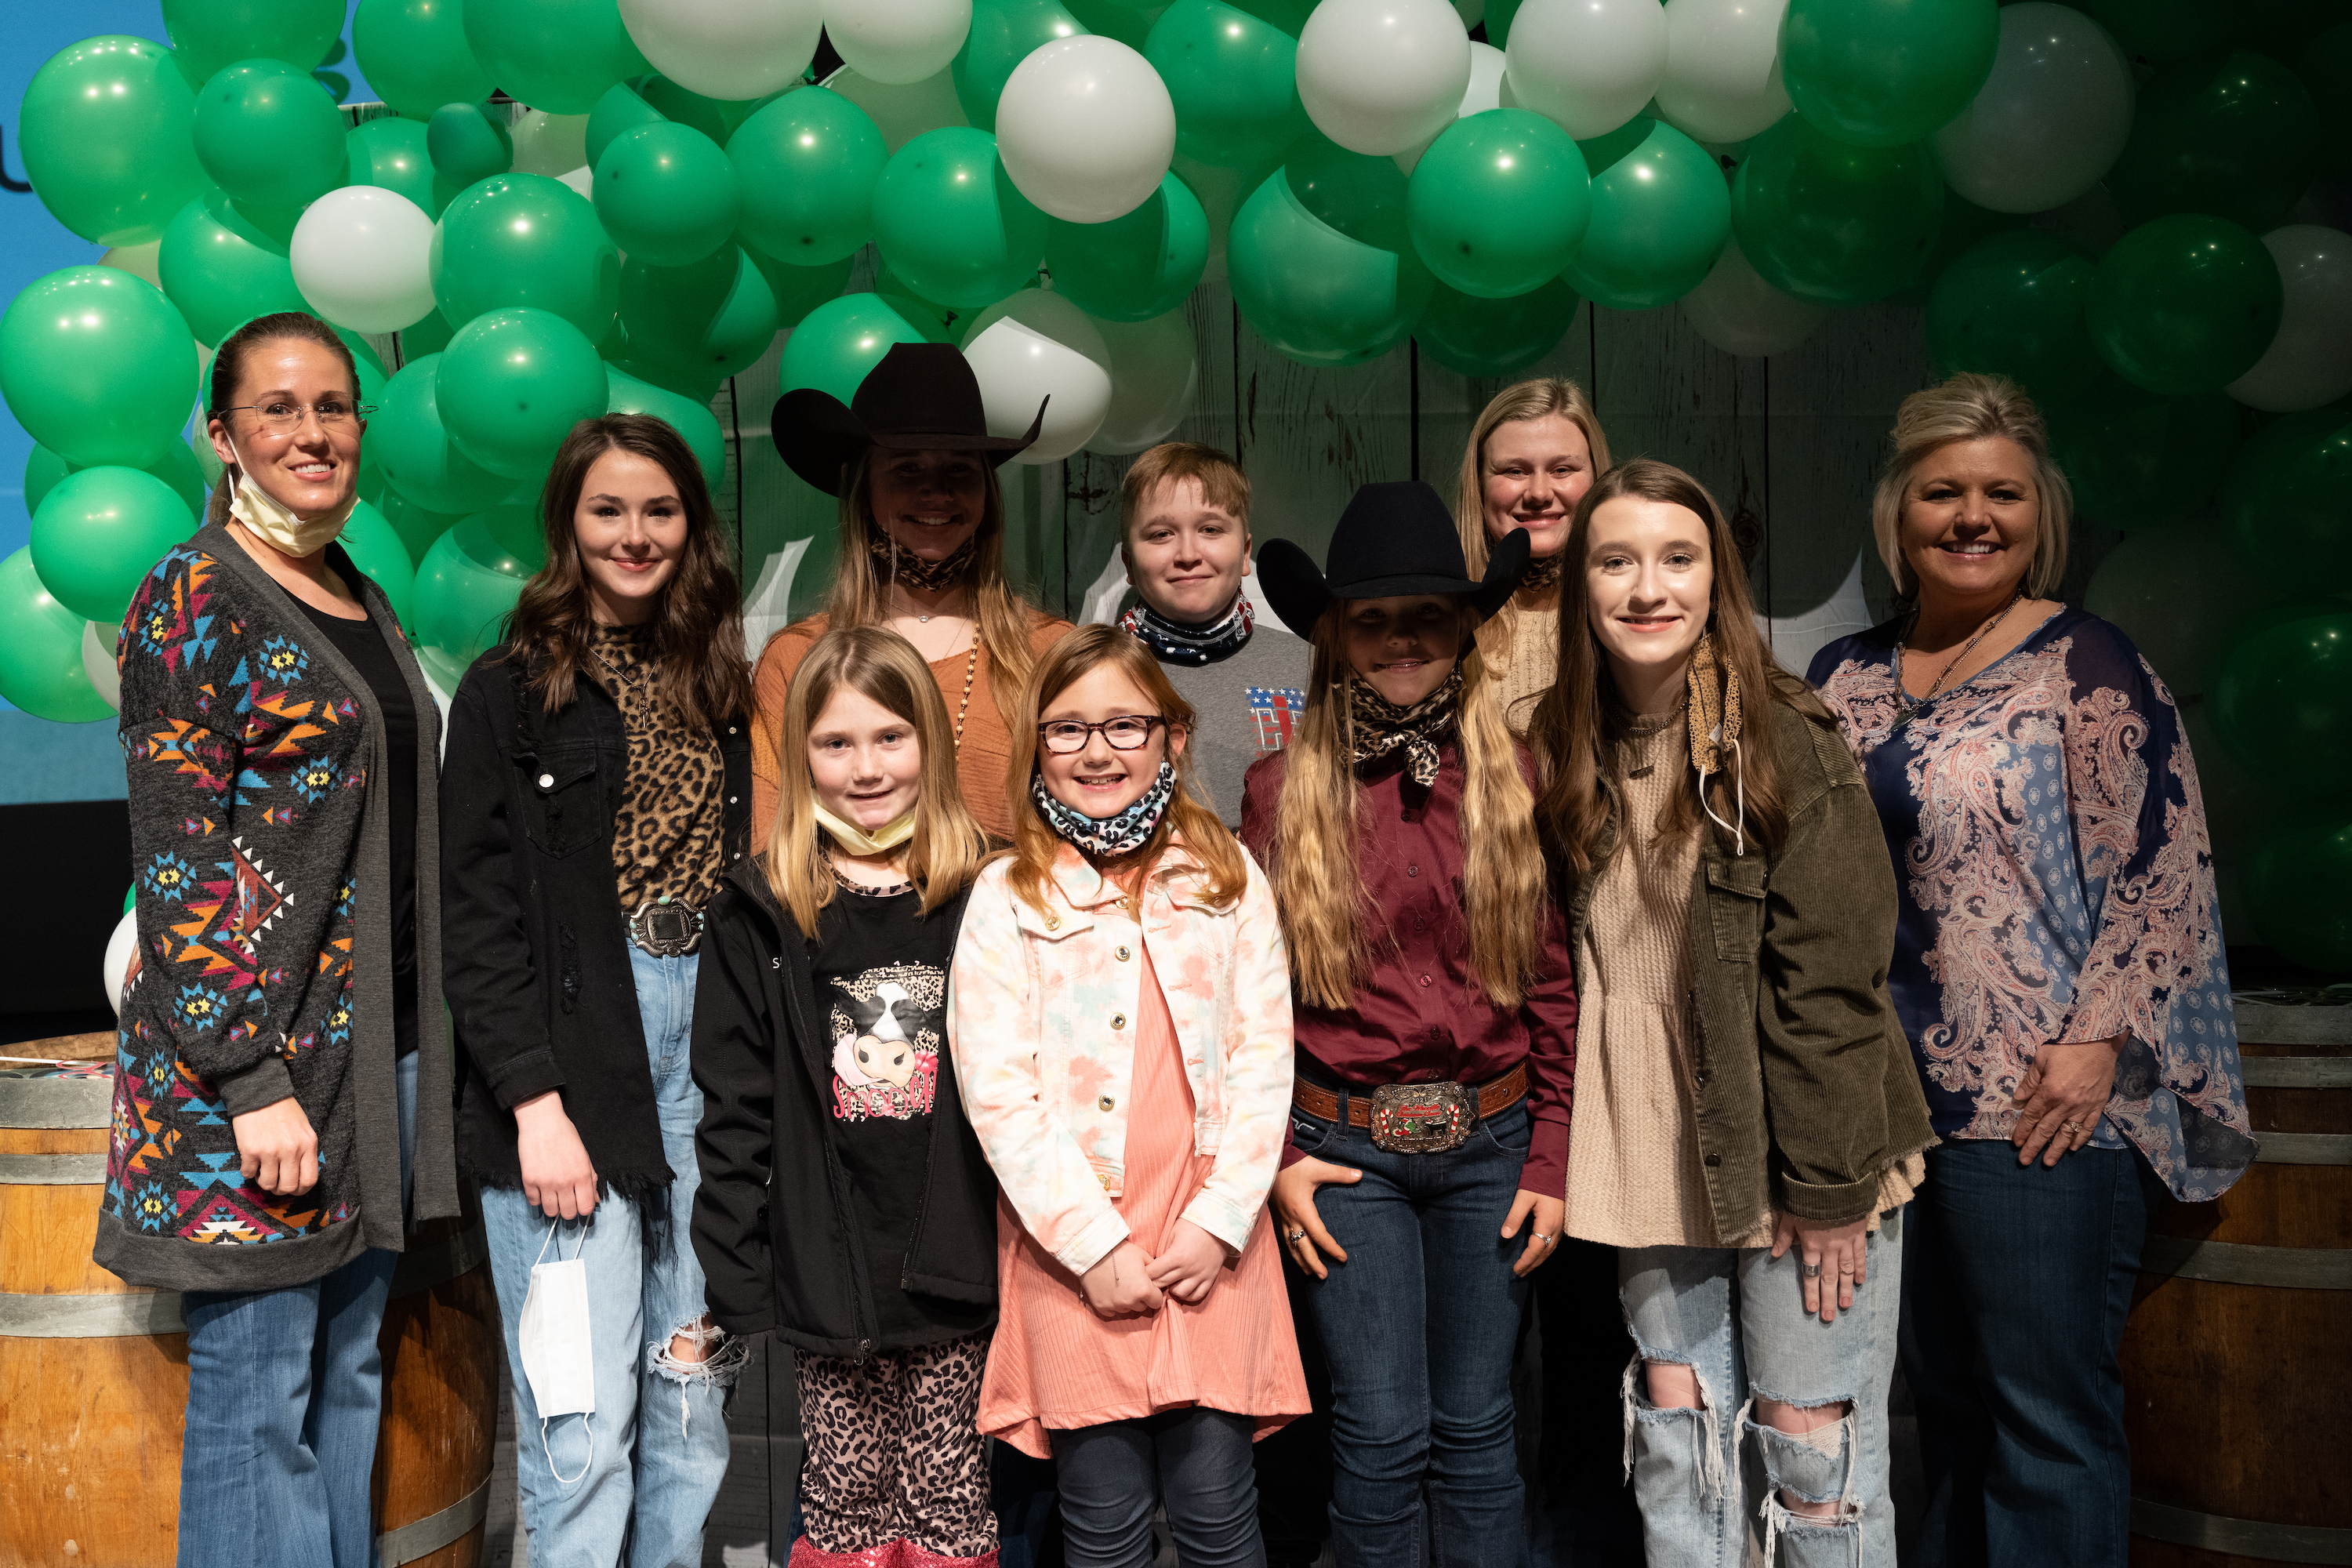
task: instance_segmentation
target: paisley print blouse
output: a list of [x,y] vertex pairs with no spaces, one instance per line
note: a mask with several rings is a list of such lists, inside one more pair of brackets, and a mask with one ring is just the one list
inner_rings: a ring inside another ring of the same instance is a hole
[[2078,608],[2057,612],[2006,657],[1902,719],[1894,661],[1899,621],[1836,641],[1816,655],[1810,677],[1833,711],[1868,780],[1895,866],[1902,907],[1888,983],[1920,1070],[1936,1131],[1944,1139],[2004,1139],[2015,1125],[2014,1092],[2042,1044],[2126,1037],[2108,1107],[2092,1145],[2137,1148],[2177,1198],[2195,1203],[2220,1195],[2253,1159],[2206,823],[2190,751],[2170,693],[2118,628]]

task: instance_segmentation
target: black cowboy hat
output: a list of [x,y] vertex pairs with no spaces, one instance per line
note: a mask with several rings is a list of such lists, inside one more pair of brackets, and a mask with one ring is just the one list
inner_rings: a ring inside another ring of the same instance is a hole
[[1258,552],[1258,574],[1265,597],[1281,620],[1301,637],[1308,637],[1330,601],[1425,594],[1463,595],[1484,619],[1499,608],[1516,588],[1530,559],[1528,531],[1515,529],[1493,548],[1483,582],[1469,579],[1454,520],[1437,492],[1423,480],[1367,484],[1360,488],[1334,527],[1324,572],[1318,572],[1307,552],[1288,540],[1272,540]]
[[1025,435],[1015,438],[990,436],[978,381],[961,353],[950,344],[923,342],[894,344],[862,381],[848,405],[817,388],[799,388],[783,394],[772,411],[771,436],[781,456],[799,477],[825,494],[839,494],[844,467],[860,460],[868,448],[960,450],[983,454],[997,467],[1036,441],[1042,424],[1045,402]]

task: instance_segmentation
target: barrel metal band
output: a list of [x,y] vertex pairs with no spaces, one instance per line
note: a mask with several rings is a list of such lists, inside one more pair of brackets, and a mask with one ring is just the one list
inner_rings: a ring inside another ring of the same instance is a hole
[[377,1538],[377,1547],[382,1568],[394,1568],[424,1558],[458,1541],[486,1520],[489,1481],[488,1478],[456,1503],[421,1520],[385,1531]]
[[2161,1276],[2270,1288],[2352,1290],[2352,1248],[2298,1248],[2224,1243],[2151,1234],[2147,1237],[2140,1271]]
[[2210,1514],[2134,1497],[2129,1525],[2133,1533],[2154,1540],[2213,1552],[2291,1563],[2340,1565],[2352,1564],[2352,1529],[2291,1525]]
[[0,1076],[0,1128],[47,1130],[107,1128],[110,1124],[113,1085],[111,1078],[50,1078],[26,1079]]
[[107,1155],[101,1153],[0,1153],[0,1185],[101,1185],[106,1178]]
[[2241,1061],[2243,1083],[2250,1088],[2298,1089],[2352,1089],[2352,1056],[2330,1057],[2242,1057]]
[[2315,1133],[2294,1134],[2263,1132],[2256,1134],[2260,1147],[2256,1159],[2262,1163],[2308,1165],[2352,1165],[2352,1133]]

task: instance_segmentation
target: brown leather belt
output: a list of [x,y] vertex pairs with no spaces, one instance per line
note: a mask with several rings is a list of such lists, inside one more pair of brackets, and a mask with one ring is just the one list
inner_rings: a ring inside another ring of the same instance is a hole
[[[1525,1062],[1510,1072],[1477,1089],[1457,1083],[1397,1084],[1349,1091],[1348,1124],[1370,1131],[1377,1147],[1398,1152],[1444,1152],[1459,1146],[1477,1121],[1496,1115],[1519,1100],[1529,1091]],[[1339,1094],[1299,1078],[1294,1078],[1294,1106],[1327,1121],[1339,1120]]]

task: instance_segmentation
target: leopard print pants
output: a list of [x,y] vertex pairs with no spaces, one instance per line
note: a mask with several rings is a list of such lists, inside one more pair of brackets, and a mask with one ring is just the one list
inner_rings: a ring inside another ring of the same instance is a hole
[[796,1376],[806,1449],[800,1485],[804,1534],[792,1558],[794,1564],[888,1560],[936,1568],[953,1563],[994,1568],[999,1538],[976,1414],[989,1338],[982,1334],[856,1361],[798,1352]]

